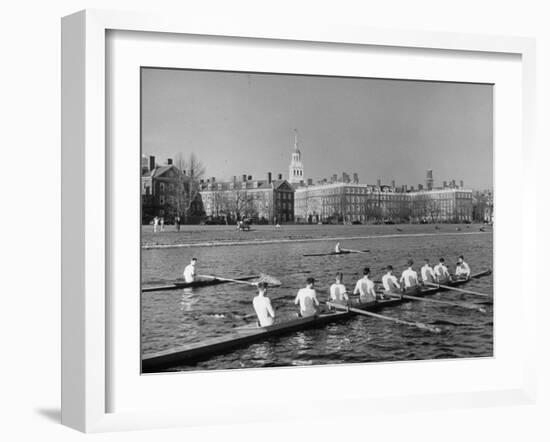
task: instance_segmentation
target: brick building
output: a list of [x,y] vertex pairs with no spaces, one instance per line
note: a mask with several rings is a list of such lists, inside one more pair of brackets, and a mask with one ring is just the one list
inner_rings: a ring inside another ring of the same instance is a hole
[[213,221],[231,223],[248,218],[258,223],[281,223],[294,221],[294,187],[286,180],[282,179],[282,175],[278,175],[278,179],[272,180],[272,174],[268,172],[266,180],[253,179],[252,176],[242,175],[239,180],[235,177],[229,181],[218,181],[213,177],[202,183],[200,193],[206,216]]

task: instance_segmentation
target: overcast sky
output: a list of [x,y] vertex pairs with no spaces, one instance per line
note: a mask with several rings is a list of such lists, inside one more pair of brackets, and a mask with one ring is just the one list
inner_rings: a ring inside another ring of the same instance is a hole
[[294,143],[294,128],[298,130],[299,141],[306,177],[315,180],[344,172],[359,174],[360,182],[370,184],[380,178],[385,185],[395,180],[397,184],[417,185],[424,182],[426,169],[433,169],[435,184],[439,186],[443,180],[463,180],[466,187],[477,189],[492,188],[493,154],[492,86],[488,85],[285,75],[257,74],[155,69],[142,69],[142,152],[146,155],[154,155],[162,162],[180,152],[186,154],[194,151],[206,167],[208,177],[215,176],[218,180],[244,174],[264,178],[268,171],[288,177],[288,168]]

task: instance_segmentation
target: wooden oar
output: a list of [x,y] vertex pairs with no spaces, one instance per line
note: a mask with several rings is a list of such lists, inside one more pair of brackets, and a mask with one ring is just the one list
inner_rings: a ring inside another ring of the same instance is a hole
[[443,288],[448,290],[452,290],[463,293],[477,296],[486,297],[491,297],[491,295],[481,293],[473,291],[462,289],[461,289],[451,286],[440,284],[428,282],[424,282],[424,286],[425,285],[438,288]]
[[419,322],[411,322],[392,317],[385,316],[364,310],[358,309],[353,307],[345,306],[329,302],[326,303],[326,304],[336,309],[348,311],[348,310],[357,314],[374,317],[380,319],[387,320],[403,325],[409,326],[416,327],[420,329],[429,331],[433,333],[439,333],[442,331],[438,328]]
[[359,253],[363,253],[365,254],[371,251],[369,250],[358,250],[352,249],[340,248],[341,252],[346,252]]
[[255,281],[246,281],[229,278],[219,277],[221,276],[207,275],[197,275],[200,277],[215,279],[222,281],[232,282],[237,283],[255,286],[262,282],[265,282],[273,286],[277,286],[282,284],[278,279],[272,276],[265,274],[261,274],[259,279]]
[[[468,303],[456,303],[447,301],[430,299],[426,298],[413,296],[404,294],[401,298],[410,300],[428,302],[445,305],[464,308],[469,309],[476,310],[482,313],[486,313],[486,309],[485,309],[474,304]],[[383,295],[393,298],[398,299],[402,296],[398,295],[384,293]]]

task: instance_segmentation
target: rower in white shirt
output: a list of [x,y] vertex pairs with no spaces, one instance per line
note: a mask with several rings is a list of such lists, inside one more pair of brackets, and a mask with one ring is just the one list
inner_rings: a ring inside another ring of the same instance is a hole
[[340,243],[338,242],[335,246],[334,253],[339,254],[341,253]]
[[441,283],[445,283],[446,281],[447,283],[450,278],[450,274],[446,265],[445,264],[445,260],[443,257],[439,259],[439,264],[438,264],[434,267],[434,271],[436,275],[436,282]]
[[435,273],[433,269],[430,265],[430,260],[426,258],[424,266],[421,269],[421,274],[422,282],[426,282],[433,283],[437,281],[437,278]]
[[471,273],[469,265],[464,261],[464,259],[463,255],[460,255],[458,259],[457,265],[455,273],[456,277],[460,279],[469,279]]
[[339,272],[336,274],[335,281],[330,287],[330,297],[329,301],[332,302],[342,304],[346,304],[349,299],[347,294],[345,285],[343,283],[343,274]]
[[197,258],[192,258],[190,264],[186,266],[183,273],[183,277],[185,281],[185,282],[190,283],[195,281],[196,273],[196,268]]
[[275,313],[270,300],[266,295],[267,293],[267,288],[268,284],[266,282],[262,282],[258,284],[258,294],[253,300],[253,306],[257,316],[258,320],[258,327],[264,327],[272,325],[274,322],[275,317]]
[[396,276],[393,273],[393,268],[390,264],[386,268],[386,274],[382,278],[382,283],[386,294],[393,293],[400,291],[401,287]]
[[299,316],[304,317],[312,316],[316,315],[318,311],[317,308],[320,304],[316,296],[316,292],[313,287],[315,282],[314,278],[311,277],[306,279],[306,287],[299,290],[295,299],[294,303],[300,305]]
[[364,302],[371,302],[376,301],[376,297],[375,286],[373,281],[369,279],[370,271],[369,267],[365,267],[363,273],[363,277],[357,281],[353,294],[355,295],[359,294],[359,301],[363,303]]
[[412,268],[413,262],[410,258],[407,262],[407,269],[403,272],[399,281],[402,285],[405,291],[411,291],[409,292],[415,291],[419,284],[417,272]]

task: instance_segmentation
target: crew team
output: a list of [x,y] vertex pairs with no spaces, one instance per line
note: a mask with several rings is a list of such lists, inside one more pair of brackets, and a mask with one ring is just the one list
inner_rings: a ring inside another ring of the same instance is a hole
[[[353,292],[358,303],[374,302],[379,299],[399,297],[404,293],[415,293],[422,285],[443,284],[452,280],[463,279],[469,279],[471,274],[470,268],[461,254],[458,259],[454,277],[450,274],[444,258],[440,258],[436,266],[432,267],[428,258],[420,270],[420,279],[413,267],[413,260],[408,260],[407,267],[402,273],[399,279],[394,275],[392,266],[388,265],[382,279],[383,293],[377,293],[375,283],[370,277],[371,273],[368,267],[364,269],[362,277],[356,282]],[[315,288],[315,279],[310,277],[306,282],[306,287],[300,289],[293,303],[300,306],[298,316],[303,317],[318,315],[320,305]],[[253,300],[253,305],[258,321],[258,326],[265,327],[274,324],[275,318],[275,311],[267,294],[268,283],[260,282],[258,286],[258,294]],[[330,286],[328,303],[347,304],[351,302],[348,292],[344,284],[342,272],[335,275],[335,282]]]

